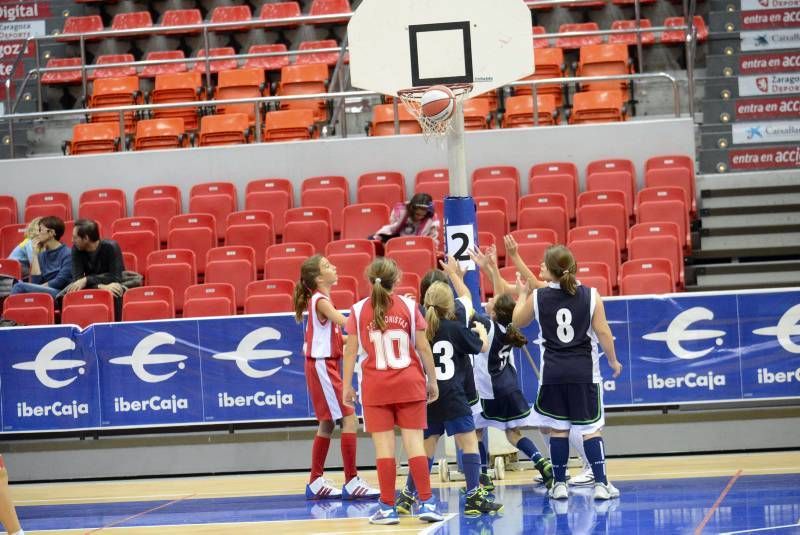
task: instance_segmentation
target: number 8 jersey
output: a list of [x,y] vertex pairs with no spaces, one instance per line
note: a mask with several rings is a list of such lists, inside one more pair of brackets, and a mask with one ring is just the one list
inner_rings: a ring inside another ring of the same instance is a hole
[[415,351],[416,339],[416,331],[425,330],[427,326],[414,301],[401,296],[393,295],[391,304],[385,314],[386,330],[380,331],[374,323],[374,317],[370,299],[366,298],[354,304],[347,321],[346,330],[350,336],[356,335],[359,342],[359,355],[368,355],[362,362],[361,401],[363,405],[382,405],[427,400],[426,381],[421,360]]
[[540,337],[543,341],[542,376],[541,384],[567,384],[592,383],[600,381],[598,360],[597,339],[591,327],[592,318],[596,301],[596,290],[586,286],[578,285],[574,297],[562,290],[557,283],[549,283],[547,287],[535,290],[532,297],[536,318],[540,327]]

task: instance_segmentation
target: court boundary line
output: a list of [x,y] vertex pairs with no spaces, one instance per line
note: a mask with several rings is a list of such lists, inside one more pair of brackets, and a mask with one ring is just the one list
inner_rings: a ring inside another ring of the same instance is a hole
[[694,535],[701,535],[703,530],[708,522],[709,522],[714,513],[719,507],[726,496],[735,483],[743,473],[742,469],[739,469],[731,478],[703,519],[694,530]]
[[733,531],[720,533],[719,535],[732,535],[748,533],[759,532],[771,530],[787,528],[792,527],[800,527],[800,518],[797,523],[777,526],[773,526],[761,528],[756,528],[744,530]]
[[442,521],[435,523],[427,527],[419,532],[419,535],[431,535],[437,532],[447,524],[451,520],[461,513],[446,513]]
[[190,498],[194,494],[190,494],[151,508],[136,514],[127,517],[98,528],[94,528],[85,532],[87,535],[99,532],[103,530],[116,527],[122,524],[141,517],[153,512],[170,506]]

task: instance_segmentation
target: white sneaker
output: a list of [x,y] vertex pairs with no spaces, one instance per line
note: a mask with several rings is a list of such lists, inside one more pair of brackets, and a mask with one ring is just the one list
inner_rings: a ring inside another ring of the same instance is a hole
[[311,483],[307,485],[305,494],[307,499],[336,499],[341,498],[342,494],[341,490],[331,484],[331,482],[320,476]]
[[591,468],[585,468],[582,473],[575,477],[568,480],[569,485],[582,487],[585,486],[590,486],[594,484],[594,476]]
[[341,495],[343,499],[349,500],[362,499],[373,499],[380,496],[380,490],[370,487],[366,481],[357,476],[349,481],[342,489]]
[[599,483],[600,482],[594,484],[594,500],[607,500],[617,498],[620,496],[620,491],[609,482],[607,484]]
[[553,487],[549,491],[549,498],[560,500],[567,499],[569,495],[567,484],[564,482],[556,482]]

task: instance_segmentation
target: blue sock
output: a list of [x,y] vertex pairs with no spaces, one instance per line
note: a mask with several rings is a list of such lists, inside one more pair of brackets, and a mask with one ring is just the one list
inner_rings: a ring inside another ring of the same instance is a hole
[[602,437],[595,437],[584,441],[584,449],[594,475],[595,481],[600,483],[607,484],[607,480],[605,468],[605,462],[604,443]]
[[485,444],[483,438],[487,436],[488,431],[484,431],[484,434],[481,440],[478,441],[479,454],[480,458],[480,469],[481,473],[486,474],[488,470],[488,462],[487,449]]
[[535,464],[536,463],[543,458],[541,454],[533,442],[527,437],[523,437],[517,442],[516,447],[532,460]]
[[479,484],[480,466],[480,458],[479,454],[472,454],[464,453],[462,456],[463,470],[466,481],[467,494],[478,488]]
[[[413,495],[417,494],[416,493],[416,488],[412,476],[410,469],[409,471],[405,488]],[[429,473],[434,461],[434,457],[429,457],[428,459]]]
[[550,436],[550,452],[554,478],[556,482],[566,482],[566,473],[569,454],[569,442],[568,437],[560,437]]

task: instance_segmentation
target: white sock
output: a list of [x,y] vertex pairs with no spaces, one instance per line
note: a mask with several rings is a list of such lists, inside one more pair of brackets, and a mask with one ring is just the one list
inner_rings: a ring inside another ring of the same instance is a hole
[[25,535],[24,530],[20,530],[18,531],[13,534],[10,535]]
[[579,455],[583,463],[583,468],[587,469],[591,466],[586,456],[583,443],[583,436],[577,428],[573,426],[570,430],[569,438],[569,442],[572,447]]

